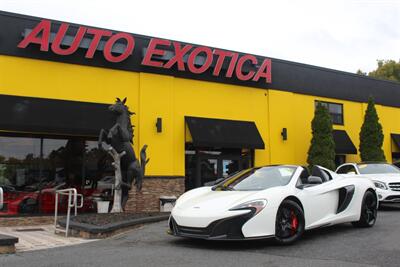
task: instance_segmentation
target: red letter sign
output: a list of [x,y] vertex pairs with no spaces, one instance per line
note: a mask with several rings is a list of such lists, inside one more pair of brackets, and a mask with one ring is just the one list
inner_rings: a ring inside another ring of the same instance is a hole
[[79,27],[78,31],[72,43],[69,48],[63,49],[60,46],[65,35],[68,29],[69,25],[68,23],[62,23],[54,40],[51,47],[53,52],[60,55],[68,55],[72,54],[77,51],[81,42],[86,31],[86,27]]
[[[188,67],[191,72],[195,74],[199,74],[204,72],[209,68],[212,63],[213,55],[211,49],[208,47],[196,47],[191,53],[188,60]],[[206,58],[204,64],[198,68],[195,65],[195,60],[199,53],[204,53],[206,54]]]
[[214,68],[213,75],[215,76],[219,76],[223,63],[225,59],[226,56],[231,57],[233,56],[233,52],[230,52],[218,49],[215,49],[213,52],[214,54],[218,56],[218,58],[216,64]]
[[[51,26],[51,22],[47,20],[43,20],[18,44],[18,48],[25,48],[31,43],[40,44],[40,50],[43,51],[48,51],[49,45],[49,41]],[[42,32],[42,36],[40,38],[39,36],[40,32]]]
[[85,58],[93,58],[95,52],[100,41],[103,36],[111,36],[113,32],[105,30],[95,29],[89,28],[91,29],[88,29],[87,33],[91,34],[95,35],[94,36],[85,56]]
[[253,81],[257,81],[262,77],[266,79],[266,83],[271,83],[271,59],[264,59],[264,60],[261,66],[258,70],[256,74],[253,79]]
[[192,48],[192,45],[186,45],[182,48],[180,47],[180,43],[178,42],[173,42],[173,43],[175,50],[175,56],[170,59],[163,67],[168,69],[171,68],[176,62],[178,66],[178,70],[183,71],[185,71],[184,63],[183,58],[186,53]]
[[165,51],[164,50],[156,49],[156,46],[159,45],[170,46],[171,42],[168,40],[158,39],[156,38],[152,38],[148,46],[145,56],[142,61],[142,65],[144,65],[156,67],[162,67],[163,63],[158,61],[154,61],[151,59],[153,55],[163,56],[165,55]]
[[231,78],[234,70],[235,66],[236,63],[239,55],[237,54],[239,53],[233,53],[233,55],[230,62],[226,75],[227,78]]
[[[135,45],[134,39],[132,35],[127,33],[118,33],[114,35],[107,41],[103,51],[105,59],[109,61],[114,63],[122,61],[132,54],[134,47],[134,43]],[[112,48],[115,43],[115,42],[120,39],[125,39],[127,43],[125,51],[120,55],[118,56],[113,56],[112,53]]]
[[[258,58],[253,55],[245,54],[239,57],[239,53],[218,49],[213,50],[209,47],[203,46],[194,46],[190,44],[183,45],[179,42],[156,38],[151,38],[147,46],[147,49],[140,65],[158,68],[171,69],[182,71],[188,71],[194,74],[201,74],[207,71],[212,72],[213,80],[217,80],[226,81],[225,78],[232,78],[234,71],[237,80],[259,82],[261,78],[265,78],[266,83],[271,83],[272,69],[271,59],[265,58],[259,68]],[[123,61],[127,59],[132,55],[135,45],[135,40],[133,35],[128,33],[119,33],[113,34],[113,31],[85,27],[81,25],[75,32],[75,36],[69,36],[68,34],[70,23],[56,23],[56,25],[60,25],[57,32],[51,33],[52,24],[50,20],[42,19],[30,32],[26,34],[23,40],[18,44],[18,48],[26,48],[31,44],[40,45],[40,51],[49,51],[49,46],[51,41],[51,50],[54,54],[63,55],[71,55],[77,52],[80,47],[83,51],[88,45],[85,58],[93,58],[97,50],[103,48],[103,55],[105,60],[109,62],[115,63]],[[125,39],[120,43],[126,43],[126,47],[118,51],[113,52],[113,47],[119,45],[115,45],[121,39]],[[133,66],[127,68],[136,71],[141,71],[143,68],[137,68],[138,63],[130,62]],[[247,65],[251,66],[248,70],[244,71],[243,66]],[[227,68],[225,73],[221,74],[222,68]],[[51,36],[55,36],[54,40],[50,40]],[[159,71],[166,74],[166,70],[162,71]],[[212,69],[210,69],[213,63],[215,63]],[[171,43],[173,46],[174,51],[172,51]],[[132,57],[132,61],[136,59]]]
[[241,80],[245,81],[251,79],[254,75],[255,72],[251,70],[246,75],[242,73],[242,68],[244,64],[244,62],[248,60],[252,62],[254,66],[256,63],[257,65],[257,59],[252,55],[243,55],[238,61],[236,68],[236,75],[239,80]]

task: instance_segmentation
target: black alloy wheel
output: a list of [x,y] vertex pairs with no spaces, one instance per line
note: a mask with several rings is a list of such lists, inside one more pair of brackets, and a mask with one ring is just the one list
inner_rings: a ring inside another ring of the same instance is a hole
[[278,210],[276,218],[275,231],[275,240],[278,244],[287,245],[292,244],[300,238],[304,232],[305,225],[304,214],[302,209],[296,202],[289,200],[284,200],[280,206]]
[[353,226],[358,227],[371,227],[375,224],[377,216],[377,212],[378,206],[377,199],[376,195],[372,192],[370,191],[366,191],[363,198],[361,209],[361,213],[359,221],[353,222],[352,221]]

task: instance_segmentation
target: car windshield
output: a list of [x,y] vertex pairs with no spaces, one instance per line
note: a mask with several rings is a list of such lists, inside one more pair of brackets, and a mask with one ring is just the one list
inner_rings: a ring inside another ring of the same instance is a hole
[[392,165],[388,164],[357,164],[360,174],[377,174],[396,173],[400,173],[400,169]]
[[263,190],[274,187],[287,185],[290,181],[297,167],[289,166],[267,166],[269,167],[264,167],[248,169],[230,177],[214,187],[214,190],[223,190],[252,191]]

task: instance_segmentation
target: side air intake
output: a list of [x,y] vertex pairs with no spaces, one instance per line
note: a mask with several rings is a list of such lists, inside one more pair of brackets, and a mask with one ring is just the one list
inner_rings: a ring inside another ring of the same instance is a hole
[[338,206],[337,213],[339,213],[343,211],[347,208],[351,201],[353,197],[355,189],[355,187],[354,185],[350,185],[339,189],[339,201]]

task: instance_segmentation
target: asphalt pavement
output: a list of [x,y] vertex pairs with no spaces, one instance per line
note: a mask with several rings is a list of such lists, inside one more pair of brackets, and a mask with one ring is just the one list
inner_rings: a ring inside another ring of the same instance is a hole
[[366,229],[355,229],[349,223],[315,230],[307,232],[300,241],[291,246],[278,246],[269,240],[263,241],[215,242],[177,238],[166,234],[167,221],[147,225],[124,234],[107,239],[73,246],[20,253],[13,255],[0,255],[0,266],[13,267],[32,266],[36,267],[59,266],[97,266],[147,266],[255,266],[386,266],[400,266],[400,208],[380,210],[375,227]]

